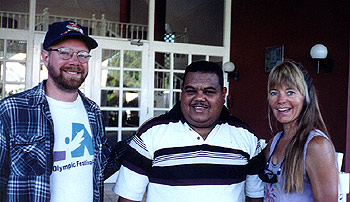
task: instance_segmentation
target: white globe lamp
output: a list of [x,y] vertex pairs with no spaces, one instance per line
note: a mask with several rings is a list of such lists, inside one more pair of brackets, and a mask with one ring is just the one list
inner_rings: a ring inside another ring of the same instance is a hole
[[327,56],[328,52],[327,47],[322,44],[317,44],[313,46],[310,51],[310,54],[312,58],[317,60],[317,74],[319,74],[320,66],[320,60],[325,59]]

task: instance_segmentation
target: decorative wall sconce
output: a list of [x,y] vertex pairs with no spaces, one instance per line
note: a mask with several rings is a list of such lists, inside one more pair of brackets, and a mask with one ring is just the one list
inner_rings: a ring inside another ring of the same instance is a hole
[[324,60],[327,56],[328,52],[327,47],[322,44],[317,44],[313,46],[310,51],[310,54],[313,59],[317,60],[317,72],[315,73],[319,74],[320,68],[320,64],[321,60]]
[[231,62],[227,62],[225,63],[224,63],[223,67],[223,71],[226,73],[228,73],[228,80],[229,82],[229,78],[233,78],[234,81],[238,81],[239,77],[239,73],[238,71],[234,71],[235,69],[235,65]]

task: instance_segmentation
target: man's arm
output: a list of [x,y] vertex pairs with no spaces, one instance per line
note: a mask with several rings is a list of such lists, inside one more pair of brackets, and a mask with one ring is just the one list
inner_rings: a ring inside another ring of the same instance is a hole
[[115,193],[121,197],[128,201],[142,201],[148,185],[149,181],[149,174],[151,170],[152,166],[152,162],[151,157],[145,145],[147,144],[143,141],[140,137],[136,135],[131,142],[127,146],[127,148],[123,162],[123,164],[119,170],[119,174],[114,187],[113,188],[114,193]]
[[[266,163],[266,160],[265,155],[263,151],[262,150],[259,154],[251,159],[248,164],[248,173],[251,174],[256,174],[262,170],[260,169],[263,169]],[[247,202],[261,202],[263,201],[263,197],[259,198],[255,198],[247,197]]]
[[254,175],[252,174],[257,174],[265,167],[266,163],[266,157],[264,151],[262,151],[257,155],[253,157],[253,158],[249,160],[248,165],[248,174]]
[[104,179],[106,179],[112,175],[120,169],[124,156],[126,152],[127,146],[130,142],[134,136],[135,135],[131,135],[131,136],[124,140],[118,142],[113,146],[110,154],[107,161],[107,164],[104,170]]

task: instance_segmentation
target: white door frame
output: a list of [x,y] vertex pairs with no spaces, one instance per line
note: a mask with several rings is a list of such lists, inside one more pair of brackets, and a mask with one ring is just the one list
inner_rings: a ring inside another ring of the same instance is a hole
[[[139,124],[141,124],[150,117],[149,111],[149,107],[151,104],[148,98],[149,84],[149,70],[148,66],[149,52],[148,43],[145,43],[141,46],[131,45],[130,41],[126,40],[122,40],[99,37],[94,37],[97,42],[98,42],[99,46],[91,52],[92,58],[89,68],[90,73],[85,82],[85,94],[93,100],[100,106],[101,94],[101,75],[102,53],[103,48],[104,49],[125,51],[124,50],[138,51],[142,52],[141,73],[140,103],[139,107],[138,107],[133,110],[139,111],[139,117],[140,119]],[[138,127],[130,127],[126,128],[119,124],[117,128],[118,132],[118,140],[121,140],[122,136],[122,131],[136,131]],[[116,127],[112,128],[106,127],[106,131],[115,131]],[[120,104],[119,112],[128,108],[123,107]],[[121,85],[119,89],[124,89]],[[121,112],[118,116],[121,117]],[[101,109],[105,109],[102,106]],[[120,98],[122,95],[120,93]]]

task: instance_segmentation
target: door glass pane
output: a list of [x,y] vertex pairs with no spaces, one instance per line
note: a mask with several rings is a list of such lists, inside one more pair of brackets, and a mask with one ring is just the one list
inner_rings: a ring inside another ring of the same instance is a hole
[[177,103],[180,102],[181,98],[181,92],[173,92],[173,104],[172,102],[173,106]]
[[2,39],[0,39],[0,59],[3,59],[4,57],[4,40]]
[[102,106],[111,107],[118,107],[119,105],[119,91],[117,90],[101,90],[101,101],[100,105]]
[[128,50],[124,51],[124,68],[141,68],[142,54],[142,52],[140,51],[135,51]]
[[25,80],[26,63],[14,62],[6,62],[6,81],[24,82]]
[[122,122],[122,126],[125,127],[138,127],[139,125],[139,111],[137,111],[125,110],[124,112],[123,110]]
[[154,107],[157,108],[169,108],[169,91],[155,91],[154,94]]
[[[0,82],[3,78],[3,71],[4,65],[2,64],[4,64],[1,60],[0,62]],[[1,95],[1,91],[0,93]]]
[[188,64],[188,55],[184,54],[174,54],[174,69],[177,70],[185,70]]
[[173,88],[176,89],[181,89],[181,87],[183,84],[184,73],[174,73],[173,84]]
[[47,67],[43,64],[41,64],[40,75],[40,81],[41,81],[48,78],[48,72]]
[[156,52],[155,55],[155,69],[170,69],[170,53],[164,53]]
[[7,58],[11,60],[20,60],[24,61],[26,60],[26,56],[27,42],[22,40],[8,40],[7,47]]
[[203,55],[192,55],[192,62],[198,61],[201,60],[205,60],[205,57],[207,56]]
[[3,84],[0,84],[0,99],[1,99],[5,98],[3,96]]
[[222,61],[223,61],[222,57],[214,56],[209,56],[209,61],[214,62],[221,66],[222,66]]
[[24,91],[25,85],[23,84],[5,84],[5,95],[6,97],[10,95]]
[[167,110],[154,110],[154,116],[158,116],[163,114],[169,111]]
[[170,81],[169,82],[170,74],[169,72],[155,72],[154,84],[154,88],[156,88],[169,89]]
[[120,77],[120,71],[118,70],[102,69],[101,72],[101,87],[119,87]]
[[118,112],[116,111],[102,110],[103,118],[105,126],[106,127],[117,127],[118,125]]
[[141,96],[140,98],[140,92],[134,91],[124,91],[123,96],[123,107],[139,107],[140,100]]
[[125,87],[136,88],[140,88],[141,86],[141,72],[137,71],[124,71],[123,78],[123,86]]
[[122,140],[124,140],[131,136],[135,131],[122,131]]
[[120,67],[120,50],[115,50],[103,49],[102,52],[102,66],[109,67]]
[[113,145],[115,145],[118,140],[118,132],[116,131],[106,131],[106,135],[108,144],[112,146]]

